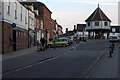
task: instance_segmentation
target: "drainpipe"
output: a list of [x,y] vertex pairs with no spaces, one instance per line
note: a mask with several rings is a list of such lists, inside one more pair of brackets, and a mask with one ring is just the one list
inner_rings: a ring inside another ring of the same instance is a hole
[[29,9],[28,11],[28,49],[29,47]]
[[4,54],[4,41],[3,43],[4,39],[3,41],[4,37],[3,35],[4,35],[3,31],[4,32],[3,30],[3,26],[4,26],[3,22],[4,18],[3,20],[4,16],[4,13],[3,15],[4,11],[4,2],[2,1],[1,0],[2,4],[2,14],[1,12],[2,16],[1,17],[2,19],[1,24],[2,22],[1,27],[2,25],[1,29],[2,31],[0,31],[1,33],[1,43],[2,41],[1,45],[2,49],[0,53]]

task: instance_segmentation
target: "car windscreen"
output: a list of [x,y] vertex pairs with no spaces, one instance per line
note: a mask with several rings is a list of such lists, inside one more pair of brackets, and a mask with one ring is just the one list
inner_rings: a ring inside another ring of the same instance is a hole
[[112,37],[113,39],[117,39],[117,37]]

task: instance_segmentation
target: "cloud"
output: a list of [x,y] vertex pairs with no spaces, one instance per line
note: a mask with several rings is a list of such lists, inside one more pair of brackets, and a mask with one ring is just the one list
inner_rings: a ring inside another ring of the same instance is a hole
[[94,0],[88,1],[90,0],[58,0],[60,1],[56,0],[51,0],[53,1],[46,1],[46,3],[54,3],[52,4],[59,3],[77,3],[88,4],[95,5],[99,3],[101,4],[99,5],[116,5],[117,4],[119,0],[113,0],[115,1],[111,0],[106,0],[102,1]]
[[99,3],[101,5],[115,5],[119,3],[115,2],[99,2],[87,1],[78,1],[79,3],[88,4],[95,5]]

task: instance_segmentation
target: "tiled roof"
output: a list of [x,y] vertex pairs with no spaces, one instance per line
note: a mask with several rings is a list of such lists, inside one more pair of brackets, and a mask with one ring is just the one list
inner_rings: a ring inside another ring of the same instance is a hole
[[110,21],[111,23],[111,21],[103,12],[99,7],[98,5],[98,8],[85,20],[85,22],[92,21]]

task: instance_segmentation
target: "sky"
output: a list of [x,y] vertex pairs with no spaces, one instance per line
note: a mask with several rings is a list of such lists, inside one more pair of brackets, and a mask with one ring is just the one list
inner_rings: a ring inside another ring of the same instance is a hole
[[99,4],[99,5],[102,10],[112,22],[111,25],[118,25],[118,4],[119,0],[36,0],[39,1],[45,4],[50,10],[51,12],[52,10],[52,18],[57,20],[58,24],[60,24],[63,28],[63,32],[65,32],[65,29],[68,28],[69,30],[73,30],[74,26],[74,25],[79,24],[84,24],[86,19],[89,17],[98,6],[98,2]]

